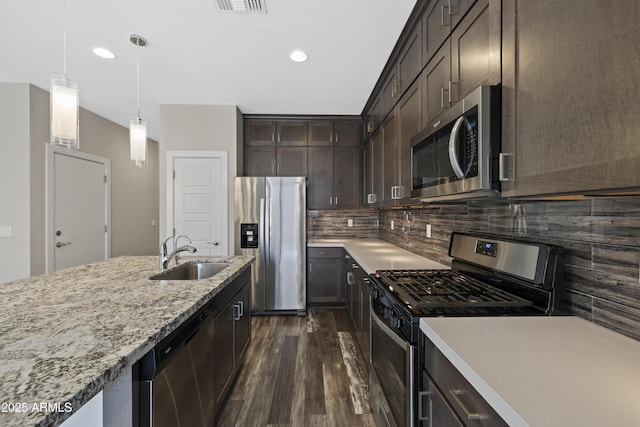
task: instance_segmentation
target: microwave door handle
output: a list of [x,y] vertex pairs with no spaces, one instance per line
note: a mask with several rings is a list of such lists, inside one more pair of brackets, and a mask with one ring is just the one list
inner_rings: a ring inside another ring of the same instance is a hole
[[464,174],[462,170],[458,156],[458,144],[459,136],[465,117],[461,116],[456,120],[449,138],[449,160],[455,174],[458,179],[464,179]]

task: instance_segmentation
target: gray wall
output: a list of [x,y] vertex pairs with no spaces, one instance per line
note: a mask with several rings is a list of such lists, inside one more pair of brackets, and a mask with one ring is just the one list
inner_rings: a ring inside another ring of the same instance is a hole
[[[49,139],[49,92],[28,84],[18,83],[0,83],[0,189],[0,226],[13,226],[13,238],[0,238],[0,283],[45,272],[45,158],[46,144]],[[156,254],[158,238],[158,227],[151,227],[152,218],[158,220],[158,144],[150,140],[149,147],[150,167],[141,169],[129,166],[128,129],[80,108],[80,151],[111,159],[111,182],[112,256],[129,254],[136,255]]]
[[29,188],[30,184],[29,169],[29,86],[25,84],[0,84],[0,226],[11,226],[13,234],[12,238],[0,238],[0,283],[29,276],[30,268],[30,230],[29,215],[30,207]]
[[234,194],[234,179],[242,169],[242,115],[236,106],[228,105],[160,105],[160,111],[161,125],[159,142],[160,174],[160,234],[161,240],[169,236],[167,218],[167,151],[226,151],[228,155],[228,197],[227,204],[229,229],[228,234],[228,246],[230,255],[234,252],[233,226],[234,212],[233,206]]
[[[640,197],[601,198],[588,200],[515,202],[506,200],[474,202],[456,205],[427,206],[421,209],[401,210],[361,211],[365,215],[359,219],[359,223],[370,224],[380,221],[378,232],[380,238],[418,254],[451,265],[447,252],[451,231],[477,231],[556,244],[566,249],[565,283],[568,288],[568,301],[571,313],[640,341]],[[310,228],[310,237],[337,237],[351,234],[355,237],[367,237],[374,234],[369,228],[360,229],[358,233],[349,232],[344,219],[352,212],[334,211],[320,211],[315,220],[332,226],[324,233],[316,228]],[[432,225],[432,238],[425,237],[427,223]],[[390,229],[390,220],[394,220],[394,231]]]

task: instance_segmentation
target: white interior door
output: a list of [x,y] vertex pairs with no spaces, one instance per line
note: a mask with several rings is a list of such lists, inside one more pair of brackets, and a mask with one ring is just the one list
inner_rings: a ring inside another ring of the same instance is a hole
[[49,221],[47,244],[51,255],[48,258],[53,270],[58,270],[109,258],[108,227],[109,223],[108,206],[108,160],[78,153],[53,150],[49,178],[53,181],[49,186],[49,212],[53,214]]
[[[174,184],[173,193],[174,207],[173,211],[174,235],[187,235],[192,241],[191,245],[197,248],[196,254],[205,255],[228,255],[227,218],[227,172],[226,157],[212,155],[208,157],[173,157]],[[187,243],[181,240],[179,244]]]

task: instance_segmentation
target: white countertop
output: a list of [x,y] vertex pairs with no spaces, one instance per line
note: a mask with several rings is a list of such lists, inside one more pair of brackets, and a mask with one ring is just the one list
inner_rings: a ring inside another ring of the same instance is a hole
[[581,318],[568,316],[504,317],[421,318],[421,329],[439,349],[504,419],[511,426],[554,427],[585,426],[608,426],[625,427],[640,426],[640,342],[594,324]]
[[388,242],[377,239],[336,239],[310,239],[307,243],[307,247],[340,247],[345,248],[355,261],[369,274],[373,273],[377,270],[394,269],[449,269],[450,267],[398,247]]

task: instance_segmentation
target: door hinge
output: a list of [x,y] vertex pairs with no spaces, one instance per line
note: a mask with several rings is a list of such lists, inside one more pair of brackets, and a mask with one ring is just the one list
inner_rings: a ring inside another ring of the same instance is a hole
[[104,232],[107,233],[108,231],[108,225],[104,225]]
[[176,172],[174,169],[173,174],[173,178],[175,181],[176,177]]
[[104,183],[107,183],[107,175],[104,175]]

